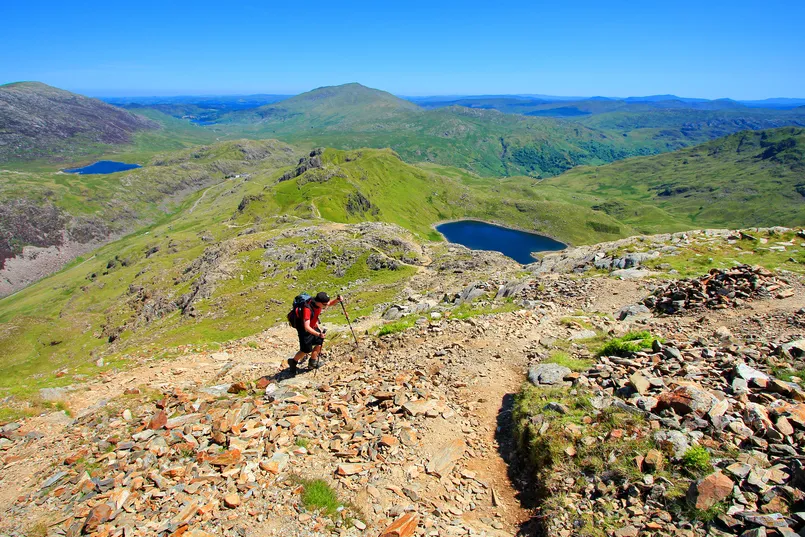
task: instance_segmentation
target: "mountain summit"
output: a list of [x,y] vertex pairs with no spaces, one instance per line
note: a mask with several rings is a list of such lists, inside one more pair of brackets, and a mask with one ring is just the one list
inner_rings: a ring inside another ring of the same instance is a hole
[[274,105],[267,105],[293,109],[304,107],[307,112],[324,112],[335,108],[342,109],[346,107],[382,107],[391,109],[418,110],[419,106],[409,101],[402,99],[384,91],[367,87],[358,83],[349,83],[342,85],[321,87],[288,99]]
[[68,157],[78,148],[94,143],[117,144],[130,142],[132,134],[139,131],[159,128],[158,124],[143,117],[94,99],[72,93],[37,82],[19,82],[0,86],[0,162],[15,159],[27,159],[53,156],[59,154]]

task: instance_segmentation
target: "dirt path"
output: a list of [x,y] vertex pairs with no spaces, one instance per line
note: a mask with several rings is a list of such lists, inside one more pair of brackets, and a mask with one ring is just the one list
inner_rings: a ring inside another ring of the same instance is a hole
[[[362,348],[356,353],[349,343],[351,337],[346,326],[331,328],[332,339],[344,344],[331,347],[332,362],[316,373],[305,372],[288,385],[304,392],[309,400],[305,412],[310,418],[334,400],[328,385],[338,390],[355,389],[368,395],[393,384],[415,398],[439,401],[439,410],[432,415],[406,417],[417,430],[417,441],[406,445],[405,459],[389,465],[369,481],[336,480],[340,492],[366,508],[366,519],[370,524],[383,524],[393,506],[411,505],[426,517],[435,510],[431,528],[450,528],[447,533],[473,531],[496,537],[534,534],[535,511],[529,484],[520,480],[522,466],[511,443],[511,406],[535,353],[546,352],[539,341],[544,338],[567,338],[578,328],[567,322],[568,316],[589,314],[591,319],[601,319],[600,314],[611,314],[645,296],[648,283],[602,279],[591,286],[586,294],[539,310],[520,311],[459,321],[434,323],[378,340],[362,337]],[[285,326],[277,326],[212,353],[192,353],[168,360],[145,361],[125,371],[107,373],[71,392],[67,402],[75,417],[90,416],[113,410],[127,389],[138,388],[159,394],[180,391],[196,398],[206,388],[269,376],[279,384],[286,360],[295,350],[296,334]],[[0,514],[12,509],[18,496],[38,490],[43,479],[86,439],[73,433],[73,421],[59,412],[27,420],[20,432],[38,435],[33,441],[20,444],[4,454],[0,483]],[[753,301],[744,309],[652,319],[638,326],[672,338],[676,334],[711,333],[722,324],[737,333],[757,331],[756,316],[784,315],[801,306],[801,292],[786,300]],[[293,471],[310,476],[330,476],[342,460],[324,440],[316,452],[299,460]],[[426,471],[428,463],[452,443],[464,442],[464,450],[451,477],[438,477]],[[290,534],[285,526],[264,525],[247,535],[256,537]],[[367,404],[345,398],[352,413],[366,412]],[[361,335],[375,320],[366,320],[354,327]],[[375,419],[389,419],[377,408]],[[765,333],[772,334],[779,329],[766,325]]]

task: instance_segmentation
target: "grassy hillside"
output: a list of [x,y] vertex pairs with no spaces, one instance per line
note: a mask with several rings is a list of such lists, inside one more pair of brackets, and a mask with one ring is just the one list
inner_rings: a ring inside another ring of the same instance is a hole
[[19,170],[49,170],[70,165],[87,163],[101,158],[124,159],[142,163],[156,152],[183,148],[192,145],[212,142],[222,136],[212,130],[203,128],[151,109],[141,109],[134,113],[100,101],[35,82],[0,85],[0,166]]
[[639,147],[622,137],[547,118],[533,118],[456,106],[434,110],[424,110],[411,103],[381,91],[363,87],[357,83],[343,86],[321,88],[278,103],[251,110],[233,112],[222,117],[220,128],[251,137],[271,137],[294,143],[352,149],[363,147],[391,147],[408,162],[428,162],[460,167],[482,175],[504,176],[510,175],[551,176],[580,164],[599,164],[639,154],[650,154],[657,151],[649,144]]
[[[84,243],[107,240],[111,236],[135,229],[163,218],[189,195],[244,170],[248,166],[251,171],[290,165],[299,157],[291,147],[276,141],[218,143],[215,147],[188,150],[145,162],[146,166],[131,171],[106,175],[77,175],[51,171],[16,171],[0,170],[0,269],[6,260],[19,254],[24,246],[62,246],[67,242]],[[260,166],[255,166],[253,161],[259,158]]]
[[745,131],[698,146],[662,155],[631,159],[596,168],[580,167],[543,183],[548,192],[563,192],[565,196],[585,193],[576,200],[587,206],[606,213],[620,221],[646,232],[666,230],[671,222],[691,227],[797,225],[805,225],[805,128],[781,128],[764,131]]
[[[280,321],[289,301],[301,289],[323,288],[350,293],[356,315],[366,314],[395,297],[430,255],[420,244],[436,237],[431,226],[440,220],[473,217],[543,232],[573,243],[596,242],[641,232],[666,231],[695,227],[780,224],[793,225],[804,223],[803,180],[804,130],[787,128],[764,132],[745,132],[697,147],[663,155],[631,159],[596,168],[584,167],[544,181],[523,177],[490,180],[463,170],[435,164],[408,165],[394,151],[373,149],[313,151],[298,161],[292,149],[276,142],[224,142],[204,148],[167,153],[153,159],[151,165],[115,179],[121,184],[135,185],[167,176],[188,179],[205,170],[227,177],[179,202],[179,209],[152,225],[106,246],[86,258],[0,302],[0,346],[5,350],[0,369],[0,395],[29,396],[42,386],[69,384],[82,375],[113,367],[135,357],[159,355],[183,345],[208,346],[254,333]],[[68,200],[69,186],[55,183],[48,188],[62,188]]]
[[35,82],[20,82],[0,86],[0,163],[16,160],[50,159],[64,160],[81,153],[82,148],[131,143],[136,132],[158,129],[158,124],[145,118],[102,102]]

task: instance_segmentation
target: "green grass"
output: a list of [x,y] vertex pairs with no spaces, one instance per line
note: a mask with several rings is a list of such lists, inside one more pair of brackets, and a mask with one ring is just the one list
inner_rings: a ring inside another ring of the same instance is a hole
[[422,317],[419,315],[408,315],[396,321],[381,325],[377,333],[379,336],[383,336],[398,333],[406,330],[416,325],[416,320]]
[[783,225],[792,226],[805,225],[802,177],[805,170],[805,128],[786,127],[764,131],[745,131],[698,146],[662,155],[629,159],[599,167],[582,166],[545,182],[546,186],[577,195],[578,202],[611,216],[623,224],[633,226],[643,233],[653,233],[691,228],[724,227],[745,227]]
[[[657,448],[652,439],[650,426],[641,416],[632,414],[613,406],[601,411],[595,409],[590,402],[591,393],[579,387],[541,388],[526,383],[516,395],[512,415],[514,426],[513,434],[521,451],[531,465],[529,469],[541,500],[540,513],[547,518],[559,515],[571,517],[580,535],[602,537],[619,527],[617,520],[610,517],[617,507],[608,503],[608,493],[593,503],[593,511],[582,513],[567,510],[566,498],[576,496],[591,497],[585,489],[596,477],[606,476],[609,487],[620,487],[643,480],[644,476],[634,459],[645,456],[649,450]],[[664,497],[666,509],[676,514],[679,520],[711,521],[724,510],[723,504],[704,511],[691,509],[684,498],[692,479],[707,472],[704,467],[709,463],[709,453],[697,447],[680,465],[668,465],[653,472],[654,478],[665,484],[667,491]],[[549,402],[558,402],[567,408],[566,414],[545,409]],[[568,485],[567,478],[573,478],[573,485]]]
[[641,331],[637,332],[630,332],[621,337],[614,338],[608,341],[602,346],[598,352],[598,356],[627,356],[630,354],[644,350],[650,349],[655,338],[647,331]]
[[301,499],[303,505],[309,511],[317,511],[326,516],[333,518],[339,513],[338,509],[345,506],[339,499],[334,489],[325,481],[321,479],[313,480],[302,480],[303,489]]
[[710,452],[702,446],[697,445],[690,448],[684,453],[681,459],[680,464],[682,468],[694,476],[701,476],[709,473],[713,471]]
[[306,449],[308,448],[310,444],[310,440],[307,438],[301,437],[297,437],[295,444],[297,447],[301,447]]
[[575,358],[565,351],[557,350],[552,350],[548,358],[544,359],[542,363],[554,363],[568,368],[577,372],[583,372],[589,370],[593,364],[593,360],[589,359]]

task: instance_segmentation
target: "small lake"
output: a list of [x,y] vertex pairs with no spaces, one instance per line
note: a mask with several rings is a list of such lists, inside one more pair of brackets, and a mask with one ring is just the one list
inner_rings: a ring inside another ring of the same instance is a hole
[[113,161],[99,161],[90,165],[80,168],[67,169],[61,170],[67,173],[86,174],[109,174],[133,169],[142,167],[139,165]]
[[460,244],[474,250],[486,250],[499,252],[523,264],[532,263],[536,261],[530,254],[534,252],[556,251],[565,249],[566,245],[553,239],[537,234],[507,228],[500,226],[478,221],[459,221],[439,225],[435,228],[446,238],[448,242]]

